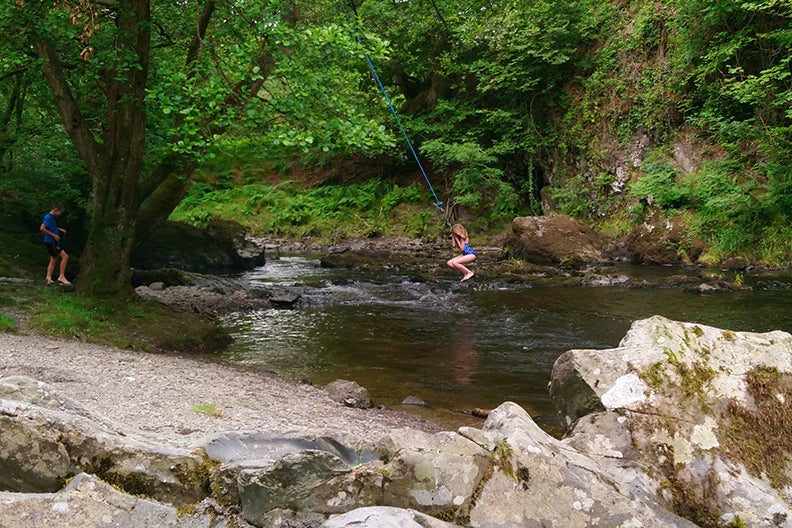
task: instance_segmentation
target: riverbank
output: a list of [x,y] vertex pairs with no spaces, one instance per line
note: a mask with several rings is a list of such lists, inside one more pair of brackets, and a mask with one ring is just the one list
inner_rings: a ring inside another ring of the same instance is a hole
[[335,402],[321,389],[276,375],[179,355],[136,352],[75,341],[54,339],[32,335],[18,335],[3,333],[0,337],[0,376],[25,375],[47,383],[78,402],[89,411],[150,435],[167,437],[174,445],[190,445],[204,436],[225,431],[262,431],[283,436],[321,435],[323,430],[348,437],[350,444],[372,445],[392,429],[406,427],[432,432],[440,430],[440,425],[401,412],[375,409],[365,410],[349,408]]

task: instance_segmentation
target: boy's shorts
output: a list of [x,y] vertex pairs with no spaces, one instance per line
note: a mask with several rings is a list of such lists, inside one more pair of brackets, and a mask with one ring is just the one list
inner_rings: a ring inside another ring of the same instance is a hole
[[62,251],[62,249],[58,241],[52,241],[54,242],[44,243],[45,248],[50,256],[55,257],[59,256]]

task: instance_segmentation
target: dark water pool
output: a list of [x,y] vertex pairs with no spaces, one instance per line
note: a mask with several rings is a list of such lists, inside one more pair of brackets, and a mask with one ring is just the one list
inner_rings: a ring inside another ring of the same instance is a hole
[[[463,424],[480,425],[480,420],[463,412],[475,408],[490,409],[507,400],[520,404],[547,430],[556,428],[555,411],[546,391],[553,362],[562,352],[577,348],[615,348],[634,320],[656,315],[739,331],[792,330],[792,294],[784,283],[763,283],[763,287],[752,291],[699,295],[668,288],[506,286],[472,281],[461,286],[450,273],[448,279],[431,282],[416,281],[405,275],[319,268],[318,260],[301,257],[282,257],[244,276],[248,280],[286,289],[298,286],[306,289],[298,309],[233,314],[225,322],[236,340],[223,359],[272,370],[321,385],[339,378],[353,380],[366,387],[375,403],[422,414],[453,428]],[[406,396],[417,396],[429,405],[426,409],[399,406]],[[625,271],[633,274],[670,273],[663,269],[634,268]]]

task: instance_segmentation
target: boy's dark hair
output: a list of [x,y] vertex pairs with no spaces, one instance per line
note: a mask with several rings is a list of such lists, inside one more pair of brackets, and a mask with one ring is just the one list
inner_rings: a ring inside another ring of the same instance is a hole
[[52,206],[51,210],[56,210],[65,211],[66,208],[65,207],[63,203],[59,202],[55,202]]

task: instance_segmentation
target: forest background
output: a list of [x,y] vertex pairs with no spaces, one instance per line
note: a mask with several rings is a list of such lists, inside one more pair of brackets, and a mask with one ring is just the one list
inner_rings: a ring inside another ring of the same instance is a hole
[[[129,259],[132,250],[168,218],[203,226],[214,217],[241,222],[252,235],[337,240],[352,236],[402,235],[435,239],[447,228],[435,206],[454,207],[476,237],[505,232],[514,217],[555,212],[568,214],[611,236],[624,235],[651,216],[682,221],[688,237],[706,240],[709,249],[703,260],[715,263],[734,254],[772,265],[786,265],[792,257],[792,6],[791,0],[368,0],[349,2],[274,0],[45,0],[17,0],[0,5],[0,155],[1,275],[39,275],[45,261],[38,231],[42,216],[56,200],[67,204],[68,249],[79,263],[78,292],[101,298],[131,295]],[[419,167],[404,139],[399,122],[421,161]],[[388,107],[379,80],[398,113],[398,121]]]

